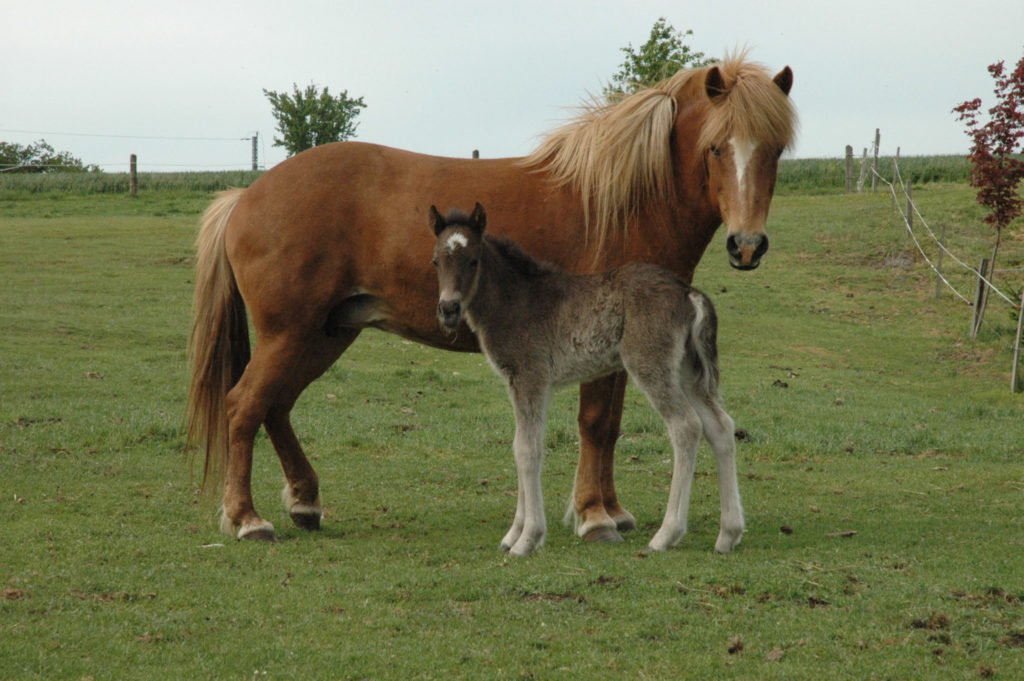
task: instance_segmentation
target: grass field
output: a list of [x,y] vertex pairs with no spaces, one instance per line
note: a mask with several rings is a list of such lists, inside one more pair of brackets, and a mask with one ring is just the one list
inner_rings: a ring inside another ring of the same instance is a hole
[[[379,333],[367,333],[298,403],[295,426],[320,474],[326,513],[323,531],[309,534],[290,527],[279,501],[281,473],[265,436],[258,440],[254,481],[256,504],[281,534],[276,545],[239,543],[216,532],[215,508],[199,499],[181,446],[195,221],[210,195],[180,188],[127,197],[49,192],[0,196],[0,528],[0,679],[568,678],[817,679],[1020,678],[1024,661],[1024,397],[1008,393],[1014,316],[995,302],[979,340],[966,340],[969,309],[948,295],[933,299],[933,280],[901,231],[885,195],[781,195],[772,206],[772,249],[759,271],[743,274],[727,268],[721,236],[712,244],[695,282],[717,301],[726,406],[749,436],[738,448],[748,533],[735,554],[716,556],[717,495],[710,455],[702,448],[688,537],[677,550],[646,558],[640,552],[660,521],[669,485],[669,447],[659,419],[631,388],[616,461],[621,497],[642,526],[620,545],[584,545],[557,523],[571,486],[577,447],[573,393],[560,392],[550,412],[545,486],[550,529],[547,545],[529,560],[510,560],[496,548],[515,510],[511,413],[502,387],[479,356],[439,352]],[[936,184],[914,190],[934,229],[946,223],[952,248],[971,263],[988,252],[988,238],[968,187]],[[1004,245],[1003,267],[1024,267],[1024,242],[1019,232]],[[1019,290],[1024,274],[1009,272],[1002,283]],[[970,277],[956,274],[953,284],[970,291]]]

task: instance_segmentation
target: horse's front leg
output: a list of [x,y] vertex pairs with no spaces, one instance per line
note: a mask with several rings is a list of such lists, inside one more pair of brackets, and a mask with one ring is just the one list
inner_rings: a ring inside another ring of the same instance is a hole
[[624,371],[581,385],[578,422],[580,435],[580,455],[573,492],[572,508],[577,520],[576,532],[587,541],[622,541],[618,531],[634,529],[636,525],[633,516],[618,503],[614,481],[614,448],[619,435],[627,377]]
[[547,404],[550,392],[550,386],[539,387],[509,387],[515,413],[516,429],[513,445],[519,487],[517,509],[513,525],[502,541],[502,548],[506,548],[513,555],[524,557],[543,545],[546,534],[546,523],[541,482],[541,475],[543,460],[543,445]]

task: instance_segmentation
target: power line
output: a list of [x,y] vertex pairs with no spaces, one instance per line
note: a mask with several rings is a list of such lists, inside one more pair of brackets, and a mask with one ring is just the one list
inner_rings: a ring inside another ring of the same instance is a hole
[[70,132],[44,131],[17,129],[0,129],[1,133],[15,133],[39,135],[70,136],[104,138],[150,140],[179,141],[250,141],[251,137],[232,138],[216,137],[161,136],[152,136]]

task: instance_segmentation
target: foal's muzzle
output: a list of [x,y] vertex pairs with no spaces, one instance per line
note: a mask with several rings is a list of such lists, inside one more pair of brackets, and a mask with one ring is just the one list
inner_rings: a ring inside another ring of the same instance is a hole
[[726,244],[730,265],[734,268],[741,270],[752,270],[757,268],[763,255],[767,252],[769,245],[768,237],[762,233],[754,234],[736,234],[728,236]]
[[461,318],[461,303],[457,300],[447,301],[441,300],[438,305],[437,312],[439,322],[447,329],[452,330],[458,326]]

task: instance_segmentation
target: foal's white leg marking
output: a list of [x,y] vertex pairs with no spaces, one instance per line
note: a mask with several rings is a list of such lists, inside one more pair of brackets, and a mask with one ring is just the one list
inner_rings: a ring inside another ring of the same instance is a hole
[[735,166],[739,193],[742,195],[744,191],[746,172],[750,161],[757,147],[757,142],[736,137],[729,139],[733,152],[733,161]]
[[312,504],[300,503],[292,493],[290,485],[286,480],[282,493],[282,501],[285,509],[289,514],[308,515],[322,515],[322,507],[319,495]]
[[706,402],[694,400],[694,406],[703,426],[704,434],[716,456],[721,508],[721,521],[720,532],[715,545],[715,550],[720,553],[728,553],[741,541],[745,526],[742,506],[738,486],[736,459],[735,430],[733,419],[714,401]]
[[[523,509],[522,527],[518,537],[511,547],[510,554],[517,556],[526,556],[543,545],[546,534],[546,524],[541,483],[541,473],[543,458],[543,443],[549,386],[544,391],[527,394],[510,388],[516,419],[516,432],[513,445]],[[516,531],[515,523],[506,537]]]
[[517,503],[513,523],[509,530],[500,542],[500,548],[504,551],[509,551],[515,545],[522,533],[524,522],[525,513],[524,492],[524,486],[518,474],[517,469]]
[[446,248],[448,253],[451,254],[457,249],[468,245],[468,238],[463,234],[457,232],[452,234],[451,234],[446,242]]
[[701,427],[701,422],[692,408],[686,407],[682,413],[666,419],[674,454],[673,476],[663,524],[649,543],[649,548],[654,551],[664,551],[679,543],[687,531],[687,518]]

